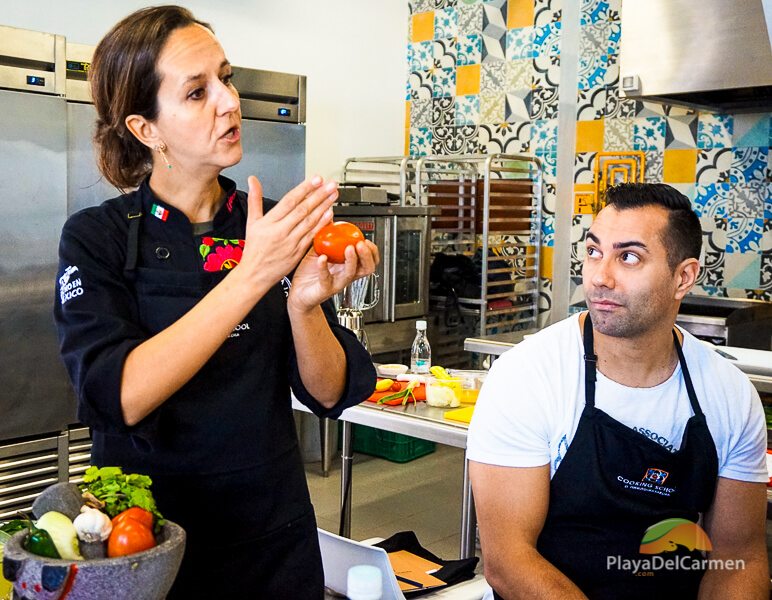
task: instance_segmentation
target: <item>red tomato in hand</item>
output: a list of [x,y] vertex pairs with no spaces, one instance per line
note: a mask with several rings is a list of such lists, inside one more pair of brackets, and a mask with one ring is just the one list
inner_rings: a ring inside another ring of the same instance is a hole
[[153,528],[154,517],[152,513],[137,506],[135,506],[121,512],[112,519],[113,526],[115,526],[127,518],[130,518],[140,522],[147,528],[152,530]]
[[132,518],[126,517],[120,522],[114,525],[113,529],[108,539],[107,554],[109,558],[128,555],[148,550],[156,545],[155,538],[151,529],[140,522]]
[[345,248],[350,245],[354,246],[360,241],[364,241],[364,236],[361,231],[356,225],[343,221],[337,221],[329,224],[322,228],[315,236],[313,242],[313,247],[317,254],[322,255],[326,255],[331,263],[341,264],[345,262]]

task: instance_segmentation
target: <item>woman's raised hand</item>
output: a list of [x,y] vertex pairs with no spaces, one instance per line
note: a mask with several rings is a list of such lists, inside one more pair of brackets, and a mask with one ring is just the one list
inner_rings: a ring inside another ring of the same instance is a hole
[[311,310],[355,280],[374,272],[379,260],[378,247],[367,239],[345,249],[345,264],[331,264],[324,255],[320,256],[312,249],[306,254],[298,266],[293,277],[288,303],[288,309],[303,312]]
[[337,183],[333,181],[324,182],[319,175],[306,180],[288,192],[271,211],[264,215],[262,187],[257,177],[249,176],[248,211],[244,252],[239,268],[248,270],[248,275],[264,280],[268,279],[272,285],[291,272],[306,254],[316,232],[332,220],[332,206],[338,197]]

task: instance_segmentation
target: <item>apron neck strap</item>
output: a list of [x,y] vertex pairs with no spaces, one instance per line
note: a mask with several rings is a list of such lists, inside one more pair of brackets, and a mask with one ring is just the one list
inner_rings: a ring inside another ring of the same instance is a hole
[[693,384],[686,363],[682,348],[674,327],[673,332],[674,343],[681,368],[684,381],[690,402],[694,415],[701,415],[703,414],[699,403],[697,399]]
[[595,398],[596,366],[597,361],[597,357],[594,352],[594,338],[592,324],[589,311],[585,318],[583,329],[584,358],[585,366],[585,404],[594,408]]
[[132,197],[126,216],[129,224],[126,252],[126,259],[124,267],[125,272],[133,272],[136,267],[138,253],[140,222],[143,215],[141,208],[141,202],[138,200],[136,192]]
[[[583,336],[585,371],[585,404],[591,407],[595,407],[595,392],[597,357],[594,352],[594,335],[589,311],[586,315],[583,327]],[[673,333],[674,344],[678,357],[692,410],[695,415],[701,415],[702,413],[686,363],[684,355],[675,330],[674,328]]]

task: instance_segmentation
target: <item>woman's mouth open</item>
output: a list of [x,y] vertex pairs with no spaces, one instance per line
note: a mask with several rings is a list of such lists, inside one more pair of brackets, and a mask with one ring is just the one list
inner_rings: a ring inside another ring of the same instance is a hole
[[238,142],[240,139],[240,127],[234,126],[227,131],[221,138],[222,139],[229,142]]

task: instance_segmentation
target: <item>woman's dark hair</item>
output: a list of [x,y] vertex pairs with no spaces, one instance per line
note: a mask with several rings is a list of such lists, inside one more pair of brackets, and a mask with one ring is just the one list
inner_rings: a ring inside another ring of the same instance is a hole
[[617,210],[631,209],[654,205],[664,207],[668,212],[668,224],[662,235],[662,241],[667,253],[668,264],[672,272],[684,260],[688,258],[699,259],[702,246],[702,231],[699,219],[693,210],[689,199],[671,186],[660,183],[623,183],[607,189],[605,193],[606,206],[612,206]]
[[151,170],[152,161],[151,150],[137,140],[124,124],[127,115],[138,114],[152,121],[158,114],[157,95],[161,80],[156,67],[161,52],[171,33],[177,29],[196,24],[213,31],[209,24],[198,20],[185,8],[169,5],[142,9],[127,16],[112,28],[97,45],[90,68],[89,77],[92,95],[97,114],[94,142],[97,149],[97,163],[102,174],[114,185],[120,189],[136,187]]

